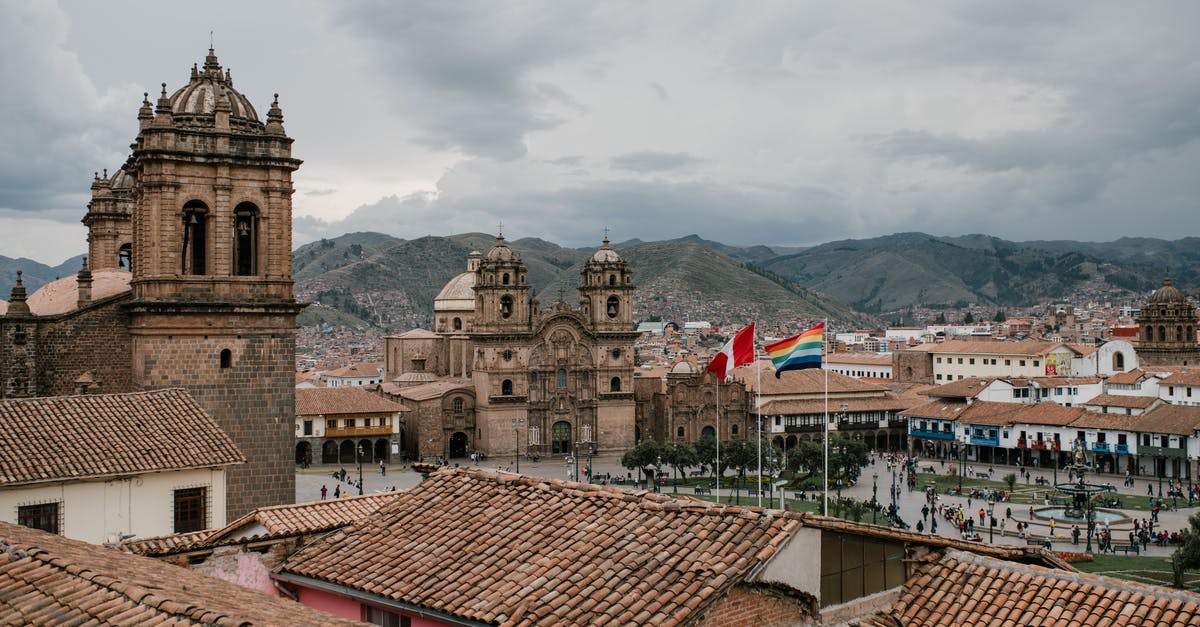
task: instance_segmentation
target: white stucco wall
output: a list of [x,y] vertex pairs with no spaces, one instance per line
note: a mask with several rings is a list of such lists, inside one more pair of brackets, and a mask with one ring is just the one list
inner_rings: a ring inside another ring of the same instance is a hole
[[173,533],[173,491],[181,488],[207,487],[208,528],[226,525],[225,469],[219,468],[152,473],[106,480],[91,480],[5,488],[0,490],[0,519],[14,524],[18,523],[19,506],[53,502],[60,502],[61,535],[93,543],[114,542],[121,536],[148,537]]

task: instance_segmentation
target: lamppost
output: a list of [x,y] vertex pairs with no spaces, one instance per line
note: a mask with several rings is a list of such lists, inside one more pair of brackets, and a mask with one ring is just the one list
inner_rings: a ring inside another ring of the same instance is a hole
[[872,523],[877,524],[877,513],[878,509],[877,494],[877,489],[878,473],[876,472],[871,476],[873,477],[872,498]]
[[1163,474],[1165,474],[1165,458],[1161,456],[1157,459],[1162,464],[1156,463],[1156,474],[1158,474],[1158,498],[1162,500],[1163,496],[1162,484]]
[[[592,467],[592,433],[590,424],[585,424],[581,426],[581,440],[580,444],[587,450],[587,463],[585,467],[587,474],[587,483],[591,483],[591,477],[594,473]],[[576,451],[577,460],[579,452]],[[579,477],[577,472],[576,481]]]
[[989,543],[994,543],[994,534],[995,522],[994,514],[995,500],[994,496],[989,496],[987,500],[987,510],[989,530]]
[[514,453],[514,465],[517,473],[520,473],[519,459],[520,459],[519,429],[525,425],[525,418],[512,418],[512,425],[514,432],[514,442],[515,446]]
[[963,475],[965,472],[965,458],[966,438],[964,435],[963,440],[959,441],[958,452],[959,461],[958,484],[958,495],[961,496],[962,490],[962,483]]
[[363,480],[362,457],[365,453],[363,446],[359,444],[356,450],[356,461],[358,465],[358,492],[360,496],[364,494],[363,489]]
[[661,455],[659,455],[656,460],[654,477],[653,475],[652,479],[653,483],[655,492],[659,492],[658,478],[661,471],[661,466],[662,462]]
[[898,516],[898,512],[896,500],[898,490],[897,485],[897,477],[895,464],[893,465],[891,470],[892,478],[891,509],[891,515],[894,523]]

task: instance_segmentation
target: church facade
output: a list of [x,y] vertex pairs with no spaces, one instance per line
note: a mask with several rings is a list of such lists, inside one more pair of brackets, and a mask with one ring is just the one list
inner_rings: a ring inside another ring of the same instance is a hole
[[301,308],[292,296],[292,174],[302,163],[293,157],[277,95],[263,121],[210,49],[202,66],[193,65],[187,84],[168,95],[165,82],[155,105],[145,98],[138,113],[138,132],[127,160],[113,175],[96,176],[86,217],[90,262],[76,275],[48,284],[29,297],[18,283],[0,322],[0,397],[11,398],[97,392],[111,393],[183,387],[232,439],[249,462],[229,469],[226,510],[232,518],[259,507],[294,501],[293,454],[295,319]]
[[[569,456],[577,452],[621,451],[634,444],[634,341],[637,337],[632,312],[633,285],[631,267],[609,245],[608,239],[585,263],[580,276],[578,308],[561,300],[543,309],[528,284],[526,266],[500,235],[487,254],[473,253],[467,259],[467,271],[450,280],[434,301],[434,331],[417,330],[385,339],[386,372],[384,392],[403,401],[406,388],[421,388],[419,401],[442,415],[435,425],[427,420],[413,422],[422,432],[408,434],[409,457],[462,457],[477,451],[489,455]],[[455,382],[429,398],[429,380],[445,378]]]
[[1135,346],[1140,363],[1148,366],[1163,365],[1200,365],[1200,343],[1197,339],[1197,313],[1195,308],[1179,290],[1173,286],[1170,278],[1165,278],[1162,286],[1156,290],[1142,307],[1137,318],[1138,334]]

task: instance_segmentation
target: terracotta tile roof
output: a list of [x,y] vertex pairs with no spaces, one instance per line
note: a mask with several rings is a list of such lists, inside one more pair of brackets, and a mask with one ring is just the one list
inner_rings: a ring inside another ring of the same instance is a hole
[[1106,414],[1088,411],[1070,425],[1079,428],[1085,428],[1117,430],[1136,432],[1141,419],[1141,415],[1133,416],[1121,414]]
[[1082,407],[1067,407],[1051,402],[1041,402],[1032,404],[1018,404],[1019,409],[1005,424],[1017,423],[1034,425],[1061,426],[1069,425],[1090,413]]
[[[915,399],[879,398],[852,398],[831,398],[827,408],[830,414],[841,412],[841,404],[845,402],[849,413],[877,411],[903,411],[921,403]],[[796,399],[798,400],[778,400],[765,402],[759,412],[765,415],[787,415],[820,414],[826,411],[826,403],[822,400]]]
[[1070,625],[1194,625],[1200,623],[1200,596],[1167,588],[1077,572],[1065,572],[958,551],[947,551],[941,559],[919,566],[903,587],[899,597],[891,608],[859,623],[869,627],[921,627],[975,625],[1065,626]]
[[1192,370],[1183,370],[1174,373],[1161,380],[1161,384],[1166,385],[1200,386],[1200,371]]
[[284,581],[298,577],[336,584],[469,620],[515,624],[570,624],[593,623],[670,625],[693,621],[714,601],[772,555],[801,525],[798,517],[751,508],[732,507],[664,495],[465,468],[444,468],[431,472],[422,483],[373,516],[328,535],[295,553],[277,571]]
[[299,536],[322,532],[345,526],[368,516],[397,499],[401,492],[386,492],[375,494],[259,508],[220,528],[196,532],[127,540],[119,545],[120,549],[142,555],[155,556],[194,551],[249,540],[259,541],[279,538]]
[[404,412],[411,411],[402,405],[359,387],[338,387],[336,388],[297,388],[296,393],[296,414],[302,416],[368,413],[372,414]]
[[1126,372],[1116,373],[1110,376],[1107,380],[1109,383],[1123,385],[1136,385],[1146,378],[1147,374],[1137,368]]
[[246,461],[230,438],[184,389],[169,389],[147,392],[0,400],[0,486],[84,478],[95,478],[182,469],[228,466]]
[[954,398],[963,399],[974,398],[996,379],[971,377],[954,381],[930,388],[923,393],[927,396],[933,398]]
[[1006,403],[982,401],[977,401],[970,404],[967,409],[960,414],[957,420],[961,423],[976,425],[1007,425],[1013,423],[1017,414],[1023,409],[1024,405],[1015,403]]
[[474,394],[474,385],[464,379],[448,379],[412,386],[397,386],[385,385],[384,389],[389,393],[412,401],[423,401],[438,398],[452,391],[460,390]]
[[333,377],[340,378],[345,377],[356,378],[381,376],[381,370],[384,366],[384,362],[363,362],[353,364],[331,371],[324,373],[324,378]]
[[359,625],[281,598],[271,596],[213,577],[149,558],[129,554],[0,521],[0,623],[8,625],[93,624],[113,625],[192,624],[241,626],[260,625]]
[[1133,408],[1146,409],[1160,400],[1156,397],[1112,394],[1101,394],[1087,401],[1079,404],[1084,406]]
[[[885,388],[879,385],[866,382],[835,372],[818,369],[793,370],[784,372],[777,380],[769,361],[762,364],[761,383],[761,394],[765,396],[793,394],[808,394],[815,395],[824,394],[826,381],[826,373],[828,373],[828,392],[833,393],[866,392],[882,392]],[[734,369],[732,376],[745,382],[748,391],[757,389],[755,365],[748,365]]]
[[1200,429],[1200,406],[1187,406],[1163,404],[1139,416],[1138,431],[1142,432],[1184,435],[1193,435],[1197,429]]
[[901,412],[901,416],[912,418],[923,418],[947,420],[957,420],[969,406],[966,402],[938,399]]

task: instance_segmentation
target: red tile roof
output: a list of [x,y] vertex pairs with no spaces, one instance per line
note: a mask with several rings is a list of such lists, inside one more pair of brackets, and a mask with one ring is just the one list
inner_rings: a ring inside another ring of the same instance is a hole
[[375,494],[259,508],[220,528],[190,533],[127,540],[119,546],[124,550],[142,555],[158,556],[204,549],[248,539],[259,540],[298,536],[322,532],[345,526],[370,515],[395,500],[402,492],[386,492]]
[[420,485],[367,519],[322,538],[295,553],[277,570],[284,581],[298,577],[339,585],[468,620],[517,624],[678,624],[695,620],[717,599],[775,552],[801,525],[797,517],[755,509],[723,506],[686,498],[463,468],[444,468],[430,473]]
[[991,378],[983,378],[971,377],[954,381],[930,388],[923,393],[927,396],[933,398],[955,398],[964,399],[977,397],[982,392],[995,380]]
[[404,406],[360,387],[338,387],[334,388],[296,388],[296,415],[303,416],[367,413],[372,414],[406,412],[411,411]]
[[1200,385],[1200,371],[1192,370],[1182,370],[1169,375],[1159,383],[1165,385],[1171,385],[1194,386]]
[[958,551],[947,551],[942,558],[919,567],[905,584],[898,599],[889,609],[858,623],[865,627],[922,627],[974,625],[1020,626],[1097,625],[1123,626],[1130,625],[1200,625],[1200,596],[1167,588],[1076,572],[1065,572]]
[[1128,371],[1114,374],[1107,379],[1110,384],[1129,385],[1137,385],[1149,375],[1138,369]]
[[[815,395],[824,394],[826,387],[826,375],[828,375],[828,392],[833,393],[864,392],[876,392],[881,393],[886,389],[882,386],[866,382],[835,372],[818,369],[810,369],[785,371],[780,378],[776,379],[769,361],[765,361],[762,365],[761,380],[761,392],[763,396],[795,394],[806,394]],[[732,377],[744,380],[748,391],[756,389],[759,382],[753,365],[739,367],[733,370]]]
[[1141,415],[1138,424],[1138,431],[1143,432],[1192,436],[1200,427],[1200,406],[1187,406],[1163,404]]
[[133,555],[0,521],[0,625],[97,625],[198,624],[224,626],[285,625],[309,626],[359,625],[278,597],[273,597],[223,580],[149,558]]
[[902,416],[913,418],[923,418],[947,420],[957,420],[970,405],[962,401],[937,399],[901,412]]
[[1146,409],[1160,400],[1156,397],[1109,394],[1101,394],[1087,401],[1079,404],[1087,406],[1131,408]]
[[828,405],[822,400],[801,399],[766,401],[760,409],[760,414],[769,415],[787,415],[820,414],[827,410],[831,415],[842,411],[841,406],[844,402],[847,406],[846,411],[850,413],[863,412],[892,411],[903,411],[921,403],[915,399],[877,398],[857,398],[852,397],[831,399]]
[[185,390],[168,389],[148,392],[0,400],[0,485],[14,485],[85,478],[97,478],[184,469],[228,466],[246,461],[231,439]]
[[1010,418],[1008,424],[1017,423],[1034,425],[1063,426],[1071,424],[1090,413],[1082,407],[1067,407],[1051,402],[1041,402],[1032,404],[1022,404],[1020,410]]
[[1061,346],[1065,346],[1074,352],[1079,353],[1076,348],[1057,342],[1039,342],[1035,341],[1015,342],[984,340],[951,340],[935,345],[928,350],[932,353],[1007,355],[1036,357],[1045,355]]

